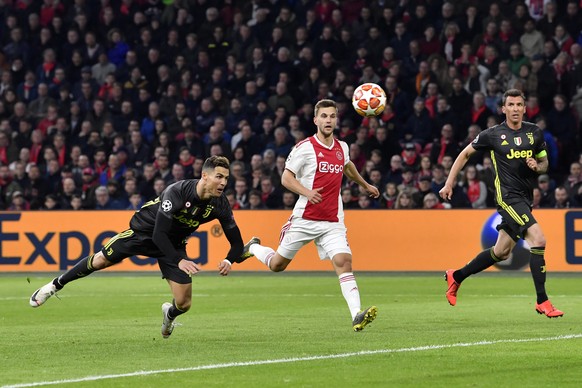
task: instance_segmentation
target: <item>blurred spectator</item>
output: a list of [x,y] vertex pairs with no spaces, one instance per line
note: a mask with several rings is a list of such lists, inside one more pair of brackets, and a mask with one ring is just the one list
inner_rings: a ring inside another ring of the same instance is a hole
[[375,204],[366,193],[360,193],[358,196],[358,209],[373,209],[377,208]]
[[478,125],[482,130],[487,128],[487,118],[493,114],[487,107],[485,104],[485,95],[481,92],[475,92],[473,95],[473,102],[470,113],[471,113],[470,123]]
[[551,205],[552,208],[561,209],[566,209],[578,206],[576,202],[570,197],[566,188],[562,186],[558,186],[554,191],[554,196]]
[[531,59],[531,66],[532,64],[531,72],[537,81],[536,86],[536,93],[538,97],[541,108],[545,110],[551,109],[552,101],[556,88],[556,79],[554,71],[544,60],[543,56],[540,54],[536,54]]
[[441,134],[440,138],[435,140],[432,145],[430,152],[430,161],[434,164],[438,164],[442,163],[444,156],[450,156],[454,159],[460,153],[461,149],[458,143],[456,142],[453,127],[451,124],[445,124],[442,128],[440,134]]
[[77,194],[76,194],[74,195],[73,195],[70,201],[69,206],[68,208],[71,210],[81,210],[83,209],[83,205],[81,196]]
[[251,190],[249,194],[249,200],[248,207],[245,209],[252,210],[259,210],[266,209],[266,205],[262,202],[261,197],[261,193],[257,190]]
[[235,182],[234,188],[235,194],[235,198],[239,206],[242,210],[248,206],[248,187],[246,179],[242,178],[237,178]]
[[122,167],[120,164],[118,155],[114,154],[110,154],[108,158],[107,166],[100,175],[99,180],[101,185],[104,185],[111,180],[115,180],[119,183],[121,183],[123,179],[123,175],[125,171],[125,167]]
[[413,142],[417,143],[422,147],[429,142],[432,141],[432,127],[429,115],[424,105],[424,100],[419,97],[415,99],[413,107],[413,113],[406,122],[401,140],[408,142]]
[[407,190],[403,190],[405,191],[399,191],[394,208],[395,209],[413,209],[414,207],[414,202],[413,202],[411,193]]
[[159,197],[163,191],[164,191],[167,186],[166,182],[163,178],[159,177],[156,177],[154,180],[154,184],[153,186],[155,194],[154,197]]
[[18,157],[19,151],[15,145],[11,142],[6,133],[0,132],[0,163],[7,165],[15,161]]
[[287,129],[284,127],[277,127],[274,131],[274,141],[266,144],[266,149],[270,149],[274,150],[276,155],[281,155],[286,157],[290,152],[294,144],[290,140]]
[[119,209],[126,209],[129,205],[129,200],[124,188],[120,187],[120,185],[116,180],[112,180],[108,182],[106,186],[111,204],[112,208]]
[[404,167],[402,170],[402,181],[397,187],[399,192],[407,191],[413,193],[417,191],[416,184],[414,177],[414,169],[410,167]]
[[138,210],[143,206],[144,202],[144,201],[140,193],[134,193],[129,197],[130,204],[127,208],[127,210]]
[[405,168],[407,167],[414,171],[416,170],[420,162],[420,156],[418,151],[419,147],[415,143],[409,142],[404,145],[403,150],[401,154],[402,161]]
[[341,197],[344,209],[354,209],[358,207],[357,200],[353,195],[352,188],[348,186],[342,188],[341,193]]
[[569,174],[563,184],[563,186],[568,191],[568,195],[572,198],[575,198],[580,190],[580,187],[582,187],[582,165],[578,162],[574,162],[570,164]]
[[521,45],[518,43],[511,44],[509,52],[510,56],[507,62],[509,66],[510,71],[516,76],[521,77],[520,70],[521,66],[530,64],[528,58],[523,54]]
[[56,196],[53,194],[47,194],[45,198],[43,207],[41,208],[44,210],[58,210],[60,209],[60,205],[58,201]]
[[535,121],[539,128],[543,130],[544,139],[546,142],[546,148],[548,153],[549,167],[549,171],[556,172],[560,169],[559,163],[560,159],[560,152],[558,144],[556,139],[550,131],[548,130],[545,118],[543,116],[539,116]]
[[262,201],[268,209],[280,209],[282,206],[282,193],[277,189],[273,183],[272,179],[268,176],[265,176],[260,180],[261,198]]
[[394,209],[398,195],[397,184],[390,182],[385,184],[384,189],[379,199],[379,209]]
[[468,198],[472,208],[486,208],[487,200],[487,188],[484,182],[480,179],[479,174],[475,166],[468,164],[464,170],[460,184]]
[[22,192],[20,191],[16,191],[12,193],[10,205],[7,210],[14,211],[19,211],[30,210],[30,206],[29,202],[25,199]]
[[399,155],[393,155],[390,159],[390,165],[388,170],[385,176],[386,181],[389,182],[394,183],[398,186],[402,181],[402,167],[403,169],[402,157]]
[[286,190],[283,192],[282,199],[282,209],[288,210],[292,210],[293,209],[298,198],[298,196],[294,193],[290,191]]
[[433,193],[431,187],[432,178],[429,176],[422,176],[418,181],[418,191],[412,193],[412,199],[415,208],[423,208],[424,200],[425,196],[430,193]]
[[171,178],[168,183],[168,185],[185,179],[185,172],[184,168],[181,164],[177,163],[172,164],[171,173]]
[[552,201],[554,197],[554,189],[553,184],[550,180],[550,178],[547,174],[543,174],[538,177],[538,187],[540,191],[541,196],[540,203],[540,207],[545,208],[552,207]]
[[98,187],[95,191],[95,196],[96,200],[94,210],[112,210],[119,209],[121,208],[116,208],[114,203],[110,199],[107,187],[102,185]]
[[576,142],[575,137],[577,130],[576,120],[572,112],[567,103],[566,96],[559,94],[553,97],[553,107],[549,112],[547,116],[547,122],[548,130],[556,139],[561,150],[560,155],[561,161],[560,165],[564,166],[567,161],[575,157],[575,147]]
[[441,203],[435,193],[430,192],[425,195],[423,199],[423,209],[445,209],[450,208],[450,204],[446,203]]
[[72,178],[66,178],[62,180],[62,188],[59,197],[60,205],[59,205],[61,209],[70,209],[71,207],[70,203],[74,195],[80,195],[80,190],[77,189],[75,182]]
[[[26,198],[30,200],[31,205],[31,209],[39,209],[44,201],[44,197],[48,192],[48,186],[45,178],[41,175],[39,167],[36,165],[31,165],[28,172],[29,186],[23,188]],[[0,173],[2,170],[0,167]]]

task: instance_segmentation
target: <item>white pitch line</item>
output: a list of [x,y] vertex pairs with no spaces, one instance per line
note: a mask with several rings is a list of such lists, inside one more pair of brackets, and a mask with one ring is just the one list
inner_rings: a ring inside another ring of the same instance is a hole
[[501,344],[555,341],[582,338],[582,333],[578,334],[564,335],[549,337],[522,339],[488,340],[476,342],[435,345],[428,345],[424,346],[392,349],[384,349],[354,352],[326,355],[320,355],[303,357],[253,361],[214,364],[183,368],[168,369],[145,371],[139,371],[127,373],[95,376],[89,376],[80,378],[18,384],[1,386],[0,388],[15,388],[43,386],[82,382],[150,375],[171,373],[230,368],[234,367],[255,366],[274,364],[345,358],[357,356],[368,355],[412,352],[445,349],[463,347],[469,347]]

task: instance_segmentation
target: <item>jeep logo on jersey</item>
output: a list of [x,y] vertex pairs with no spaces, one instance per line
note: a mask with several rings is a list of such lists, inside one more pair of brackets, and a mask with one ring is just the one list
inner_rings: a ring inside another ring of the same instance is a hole
[[517,151],[513,149],[510,149],[510,153],[505,156],[509,159],[511,159],[528,158],[533,156],[533,151],[531,150],[527,150]]
[[319,172],[326,173],[342,173],[343,171],[343,165],[337,164],[331,164],[327,162],[323,161],[319,163]]
[[515,137],[514,139],[514,143],[518,146],[520,146],[522,144],[522,140],[521,137]]
[[172,204],[170,200],[164,200],[162,204],[161,205],[163,211],[166,212],[170,211],[172,208]]

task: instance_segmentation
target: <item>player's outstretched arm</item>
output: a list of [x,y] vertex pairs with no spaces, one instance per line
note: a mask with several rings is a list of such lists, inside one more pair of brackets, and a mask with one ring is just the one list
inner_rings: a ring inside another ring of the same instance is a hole
[[282,173],[281,182],[284,187],[293,192],[299,195],[306,197],[310,203],[315,204],[322,202],[323,196],[319,193],[323,188],[314,188],[310,190],[303,186],[297,179],[294,173],[287,169]]
[[220,275],[225,276],[230,272],[231,266],[232,263],[239,262],[243,252],[244,244],[239,228],[236,225],[232,228],[224,230],[225,235],[231,246],[226,258],[218,265]]
[[374,186],[367,183],[357,170],[357,169],[352,161],[349,161],[344,168],[344,173],[350,180],[355,182],[361,187],[368,193],[370,197],[377,198],[379,197],[379,190]]

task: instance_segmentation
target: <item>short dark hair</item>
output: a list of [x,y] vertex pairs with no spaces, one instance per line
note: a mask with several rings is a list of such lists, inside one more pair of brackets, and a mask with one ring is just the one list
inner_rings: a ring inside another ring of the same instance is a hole
[[206,159],[203,165],[202,170],[213,170],[217,167],[222,167],[226,169],[230,169],[230,164],[228,159],[226,157],[222,156],[216,156],[216,155],[210,157]]
[[322,99],[315,105],[314,112],[314,116],[317,116],[318,112],[320,108],[325,108],[332,107],[336,109],[337,111],[337,107],[336,102],[330,99]]
[[526,98],[524,94],[521,90],[517,89],[509,89],[503,94],[502,101],[502,106],[504,106],[508,97],[521,97],[525,104]]

